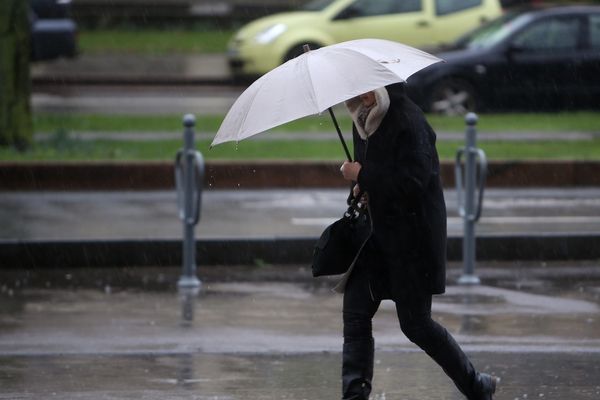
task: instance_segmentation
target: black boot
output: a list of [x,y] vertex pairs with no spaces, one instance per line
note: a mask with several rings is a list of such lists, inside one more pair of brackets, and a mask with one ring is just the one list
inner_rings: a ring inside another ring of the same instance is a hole
[[403,331],[410,340],[426,352],[444,371],[452,380],[456,386],[465,396],[469,400],[491,400],[490,383],[485,374],[478,374],[469,359],[446,329],[434,321],[429,318],[418,321],[413,321],[407,320],[402,327]]
[[344,343],[343,348],[342,377],[342,386],[343,400],[368,400],[371,390],[371,384],[373,376],[374,350],[374,340],[371,338]]
[[484,373],[477,372],[471,362],[449,333],[445,331],[444,339],[439,342],[443,346],[436,346],[435,351],[428,351],[428,353],[443,369],[448,376],[452,379],[459,390],[466,396],[468,400],[492,400],[496,389],[496,385],[499,379]]
[[497,384],[499,382],[499,378],[491,376],[487,374],[483,373],[477,373],[476,384],[476,389],[479,394],[479,397],[477,397],[477,400],[493,400],[493,394],[495,393]]

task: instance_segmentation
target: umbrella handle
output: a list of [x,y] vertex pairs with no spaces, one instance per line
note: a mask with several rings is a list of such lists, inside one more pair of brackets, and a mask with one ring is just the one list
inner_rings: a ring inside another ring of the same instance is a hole
[[352,163],[352,158],[342,134],[336,118],[331,107],[329,107],[328,110],[330,115],[332,119],[338,135],[343,147],[348,161]]

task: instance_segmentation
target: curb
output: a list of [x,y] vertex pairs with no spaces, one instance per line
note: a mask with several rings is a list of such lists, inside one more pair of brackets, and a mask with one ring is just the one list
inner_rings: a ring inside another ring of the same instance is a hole
[[[182,264],[182,240],[124,240],[50,241],[46,240],[34,241],[0,241],[0,259],[2,263],[1,269],[29,269],[107,267],[173,266]],[[477,259],[482,261],[575,260],[591,260],[600,258],[600,234],[584,235],[573,235],[547,234],[534,236],[515,235],[503,236],[483,236],[476,238]],[[314,246],[319,238],[299,237],[295,238],[240,239],[222,240],[200,240],[196,242],[197,264],[201,266],[230,265],[295,264],[310,265]],[[449,237],[447,259],[451,261],[462,260],[462,237]]]
[[[0,162],[0,191],[37,190],[171,190],[175,187],[174,162],[42,162],[21,163],[17,162]],[[340,178],[339,161],[332,162],[328,161],[317,162],[307,161],[267,161],[237,162],[213,161],[206,163],[204,188],[216,189],[302,188],[300,187],[331,188],[347,187],[347,182]],[[573,187],[600,186],[600,161],[489,161],[486,187]],[[454,187],[454,162],[444,161],[441,165],[441,175],[445,187]]]

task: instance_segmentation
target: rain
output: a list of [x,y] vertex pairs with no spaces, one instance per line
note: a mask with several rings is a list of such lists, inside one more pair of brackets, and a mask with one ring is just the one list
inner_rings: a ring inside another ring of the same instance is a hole
[[[333,291],[339,276],[313,278],[311,268],[315,246],[324,229],[344,215],[350,184],[339,175],[345,155],[329,113],[315,113],[272,128],[247,139],[210,146],[230,109],[255,81],[302,53],[304,43],[314,51],[347,40],[372,38],[396,41],[444,59],[407,77],[406,94],[423,112],[436,134],[447,217],[446,292],[433,298],[432,318],[446,327],[479,371],[500,378],[494,399],[600,399],[600,126],[597,47],[600,42],[600,3],[574,7],[566,0],[557,11],[527,0],[410,0],[3,0],[0,6],[0,61],[0,86],[0,399],[196,399],[200,400],[325,399],[342,398],[343,296]],[[384,299],[373,321],[375,348],[372,400],[464,398],[444,372],[401,332],[393,301]],[[332,106],[347,144],[352,147],[352,121],[343,102]],[[271,110],[264,106],[256,118],[266,119]]]

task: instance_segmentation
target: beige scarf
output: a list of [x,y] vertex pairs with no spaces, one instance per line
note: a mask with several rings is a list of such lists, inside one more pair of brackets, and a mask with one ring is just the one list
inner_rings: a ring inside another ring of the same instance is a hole
[[374,90],[375,98],[375,103],[369,107],[365,107],[362,102],[359,96],[355,97],[345,102],[346,106],[357,129],[359,135],[364,141],[375,132],[378,128],[386,114],[389,108],[390,102],[389,96],[387,91],[384,87]]

